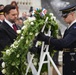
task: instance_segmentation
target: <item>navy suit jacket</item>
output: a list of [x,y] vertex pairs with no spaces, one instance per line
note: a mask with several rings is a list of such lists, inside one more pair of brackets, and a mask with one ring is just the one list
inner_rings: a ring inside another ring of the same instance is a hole
[[62,39],[51,38],[50,43],[51,44],[53,45],[56,50],[59,50],[60,48],[60,50],[64,48],[71,48],[69,49],[74,48],[76,48],[76,23],[74,23],[69,29],[65,30],[65,31],[64,35]]

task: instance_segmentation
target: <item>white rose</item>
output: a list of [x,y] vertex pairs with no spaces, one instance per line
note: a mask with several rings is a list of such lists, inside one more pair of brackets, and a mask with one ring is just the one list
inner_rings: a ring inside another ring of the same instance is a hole
[[35,67],[37,64],[35,61],[34,63]]
[[2,62],[2,68],[5,68],[5,62]]
[[56,21],[56,17],[52,16],[54,17],[51,17],[51,19]]
[[21,30],[17,30],[17,34],[20,34],[21,32]]
[[15,41],[13,44],[13,46],[16,45],[18,45],[18,41]]
[[21,35],[21,39],[24,39],[23,35],[22,37]]
[[41,42],[39,41],[37,41],[38,45],[41,45]]
[[17,58],[21,55],[17,54]]
[[4,75],[6,73],[6,69],[3,69],[2,72]]
[[30,32],[29,35],[33,35],[34,34]]
[[16,43],[15,45],[14,43],[10,46],[14,48],[15,48]]
[[34,35],[37,36],[39,34],[37,33]]
[[25,62],[24,63],[25,65],[29,65]]
[[28,27],[24,25],[21,29],[22,30],[23,30]]
[[13,44],[12,43],[11,47],[16,48],[16,47],[18,43],[16,44],[17,43]]
[[29,23],[32,25],[34,25],[34,22]]
[[55,14],[51,13],[48,15],[55,16],[53,15]]
[[12,65],[13,66],[16,64],[13,62]]
[[11,54],[10,50],[6,50],[6,54],[9,55]]

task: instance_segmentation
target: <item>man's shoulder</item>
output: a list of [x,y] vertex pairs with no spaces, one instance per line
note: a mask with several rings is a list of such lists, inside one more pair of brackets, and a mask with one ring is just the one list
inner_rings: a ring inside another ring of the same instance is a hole
[[71,27],[71,29],[76,29],[76,21]]

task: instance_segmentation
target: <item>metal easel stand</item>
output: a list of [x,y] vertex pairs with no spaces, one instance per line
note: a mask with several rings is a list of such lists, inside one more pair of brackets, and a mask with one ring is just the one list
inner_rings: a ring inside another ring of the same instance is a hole
[[28,64],[25,75],[27,75],[30,67],[32,71],[32,74],[35,75],[37,74],[37,71],[33,63],[32,64],[33,57],[34,59],[34,54],[31,55],[29,51],[27,55],[27,60],[29,64]]
[[[49,45],[45,45],[44,41],[42,44],[41,53],[40,60],[39,67],[38,71],[36,75],[40,75],[41,69],[42,69],[42,65],[46,63],[48,64],[48,75],[51,75],[51,71],[49,70],[51,70],[50,63],[50,61],[58,74],[58,75],[62,75],[61,74],[58,69],[53,60],[48,51],[49,49]],[[50,32],[51,26],[48,31],[48,35],[49,37],[51,33]],[[44,60],[47,55],[47,61],[44,61]],[[44,53],[44,49],[45,47],[45,51]]]
[[[58,74],[58,75],[62,75],[61,74],[58,69],[53,60],[52,59],[52,58],[49,53],[48,51],[49,49],[49,45],[45,45],[44,41],[42,44],[42,45],[40,59],[38,72],[36,69],[33,63],[32,62],[32,61],[34,57],[34,53],[32,56],[29,52],[27,55],[27,57],[28,63],[29,63],[27,67],[26,74],[24,75],[27,75],[29,68],[31,68],[32,72],[33,75],[40,75],[41,69],[42,69],[42,65],[46,63],[48,64],[48,75],[51,75],[51,71],[49,70],[51,70],[50,63],[50,61]],[[41,32],[43,32],[45,28],[47,20],[49,19],[47,18],[46,17],[45,25],[43,27]],[[50,27],[48,31],[48,36],[50,36]],[[44,60],[47,55],[47,61]],[[36,42],[36,46],[37,48],[37,44]],[[45,48],[45,53],[44,51]]]
[[[31,55],[30,52],[28,52],[27,57],[28,64],[25,75],[27,75],[30,67],[32,71],[32,74],[35,75],[37,74],[37,71],[33,63],[32,64],[33,57],[34,59],[34,54]],[[45,21],[45,23],[41,31],[43,32],[45,28],[48,18],[48,16]],[[36,44],[36,48],[38,45],[38,41]]]

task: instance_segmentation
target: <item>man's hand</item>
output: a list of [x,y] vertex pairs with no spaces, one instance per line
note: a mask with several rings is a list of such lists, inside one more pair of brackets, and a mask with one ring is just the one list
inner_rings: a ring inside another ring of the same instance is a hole
[[41,46],[36,47],[34,46],[30,48],[29,47],[29,51],[34,54],[40,54],[41,50]]
[[44,44],[49,44],[50,37],[45,35],[45,34],[41,32],[37,35],[36,39],[39,41],[44,41],[46,43]]

